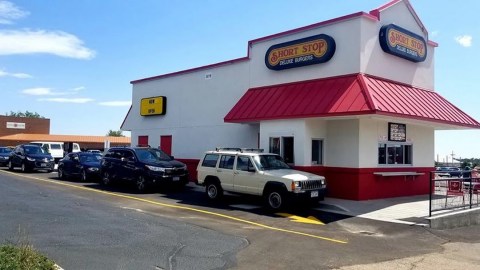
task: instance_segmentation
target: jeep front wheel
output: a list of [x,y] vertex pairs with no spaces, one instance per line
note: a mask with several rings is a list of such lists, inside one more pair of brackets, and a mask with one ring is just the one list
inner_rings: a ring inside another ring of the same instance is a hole
[[267,205],[271,210],[277,210],[281,209],[284,205],[285,201],[285,197],[284,192],[283,192],[279,190],[268,190],[265,197]]
[[215,182],[209,182],[206,186],[206,193],[209,199],[213,200],[217,200],[222,197],[223,193],[223,189],[221,187],[219,183]]

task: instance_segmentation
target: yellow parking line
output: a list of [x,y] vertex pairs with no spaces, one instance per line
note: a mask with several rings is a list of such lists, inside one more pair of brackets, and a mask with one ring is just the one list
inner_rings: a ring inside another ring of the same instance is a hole
[[195,208],[164,203],[159,202],[145,199],[137,197],[110,192],[71,184],[63,182],[55,181],[16,173],[7,171],[3,171],[3,172],[22,177],[31,179],[55,184],[79,189],[119,197],[143,202],[160,206],[179,209],[186,210],[209,215],[220,217],[236,221],[271,230],[277,231],[309,237],[323,240],[341,244],[347,244],[348,242],[331,238],[305,233],[297,231],[284,229],[270,226],[231,216],[209,211],[199,209]]

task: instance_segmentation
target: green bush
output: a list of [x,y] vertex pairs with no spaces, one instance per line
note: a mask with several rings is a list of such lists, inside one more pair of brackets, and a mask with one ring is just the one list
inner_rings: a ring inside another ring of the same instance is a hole
[[54,262],[36,251],[31,245],[27,244],[21,244],[18,246],[8,244],[0,246],[0,270],[34,270],[32,269],[39,270],[52,270],[57,269]]

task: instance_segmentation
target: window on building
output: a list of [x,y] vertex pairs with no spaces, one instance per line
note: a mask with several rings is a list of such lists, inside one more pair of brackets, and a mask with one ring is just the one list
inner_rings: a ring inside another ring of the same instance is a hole
[[311,159],[311,163],[314,165],[322,165],[323,163],[323,140],[317,139],[312,139],[312,144]]
[[378,148],[378,164],[394,165],[395,164],[412,164],[412,144],[384,143],[379,143]]
[[280,137],[272,137],[270,138],[269,147],[269,152],[272,153],[280,155]]
[[294,164],[294,137],[270,137],[269,144],[269,151],[270,153],[274,153],[279,155],[284,159],[286,163],[290,164]]

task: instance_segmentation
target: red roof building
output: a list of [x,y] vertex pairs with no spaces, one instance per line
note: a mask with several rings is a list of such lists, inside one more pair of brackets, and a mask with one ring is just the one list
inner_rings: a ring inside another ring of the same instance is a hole
[[131,131],[133,144],[147,144],[169,150],[176,157],[188,162],[193,176],[199,159],[204,152],[219,146],[232,147],[263,148],[267,151],[279,154],[295,168],[326,176],[330,196],[358,200],[425,194],[429,193],[429,174],[434,168],[435,130],[464,129],[479,129],[480,123],[437,93],[434,76],[435,50],[438,44],[428,39],[428,31],[408,0],[395,0],[369,12],[359,12],[249,41],[247,56],[206,66],[132,81],[132,105],[122,125],[122,129]]

